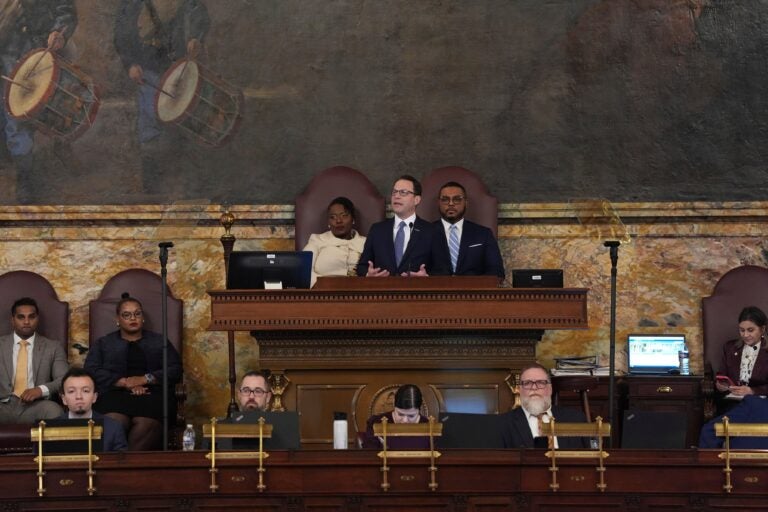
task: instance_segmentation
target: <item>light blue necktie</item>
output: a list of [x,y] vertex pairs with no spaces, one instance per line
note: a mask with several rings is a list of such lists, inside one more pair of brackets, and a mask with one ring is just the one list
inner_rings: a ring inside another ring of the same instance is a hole
[[404,248],[405,234],[404,230],[406,226],[406,222],[401,221],[397,232],[394,240],[395,254],[396,266],[399,267],[404,253]]
[[459,246],[458,229],[456,225],[452,225],[450,228],[449,241],[448,240],[451,263],[453,272],[456,272],[457,263],[459,251]]

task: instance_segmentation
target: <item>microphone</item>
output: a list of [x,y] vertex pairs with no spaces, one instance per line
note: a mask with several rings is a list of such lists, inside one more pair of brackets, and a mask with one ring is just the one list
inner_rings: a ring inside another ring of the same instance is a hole
[[166,242],[160,242],[158,245],[158,247],[163,248],[170,248],[174,247],[174,243],[170,241]]

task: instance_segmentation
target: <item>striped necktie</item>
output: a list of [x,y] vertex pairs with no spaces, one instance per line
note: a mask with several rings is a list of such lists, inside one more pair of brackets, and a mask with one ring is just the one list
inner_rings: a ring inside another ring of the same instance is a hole
[[458,229],[456,225],[451,225],[449,232],[449,249],[452,268],[453,272],[456,272],[457,263],[459,251],[459,246]]
[[406,224],[405,222],[401,220],[398,230],[396,234],[394,242],[395,250],[395,256],[396,266],[399,267],[403,257],[404,251],[405,232],[404,232]]
[[13,394],[20,397],[23,392],[28,388],[28,350],[29,340],[20,340],[19,344],[20,344],[17,360],[16,371],[14,382]]

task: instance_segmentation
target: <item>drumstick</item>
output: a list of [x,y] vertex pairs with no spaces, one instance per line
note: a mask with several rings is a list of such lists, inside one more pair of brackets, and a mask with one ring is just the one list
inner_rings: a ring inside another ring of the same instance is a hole
[[25,74],[24,78],[27,79],[29,78],[31,74],[39,64],[42,59],[50,50],[47,48],[42,52],[41,52],[39,57],[38,58],[35,62],[31,69],[28,70]]
[[[46,54],[51,51],[50,47],[46,47],[44,51],[40,55],[30,70],[28,70],[24,77],[25,79],[29,78],[30,74],[34,71],[41,61]],[[67,30],[68,26],[64,26],[59,33],[63,36]]]
[[20,82],[14,80],[4,75],[0,75],[0,78],[20,87],[21,87],[29,91],[33,90],[32,88]]
[[160,92],[168,96],[173,99],[176,99],[174,95],[155,85],[144,79],[143,83]]

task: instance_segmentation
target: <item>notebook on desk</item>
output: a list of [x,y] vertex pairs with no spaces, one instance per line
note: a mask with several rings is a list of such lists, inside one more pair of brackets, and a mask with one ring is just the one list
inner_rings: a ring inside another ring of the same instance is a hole
[[628,370],[631,375],[666,375],[676,372],[679,368],[679,361],[678,352],[685,347],[685,336],[681,334],[629,334],[627,344],[627,352]]

